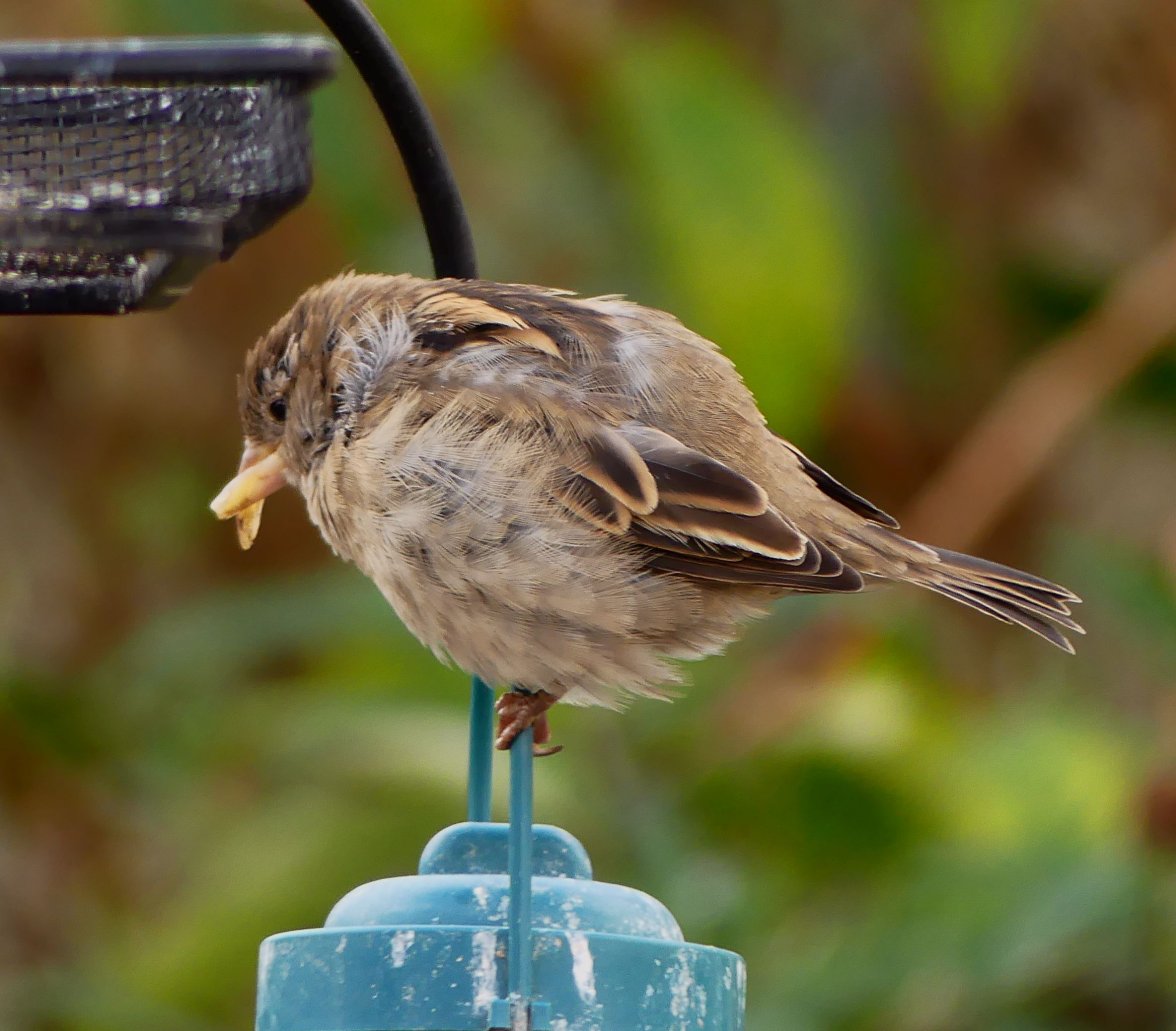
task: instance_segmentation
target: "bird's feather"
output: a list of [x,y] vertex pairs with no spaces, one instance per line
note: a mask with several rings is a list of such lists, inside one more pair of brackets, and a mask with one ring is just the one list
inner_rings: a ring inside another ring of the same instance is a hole
[[584,440],[585,460],[575,471],[611,494],[635,513],[644,515],[653,512],[658,505],[659,495],[653,475],[635,448],[618,431],[601,425],[597,431]]
[[555,497],[573,513],[610,535],[623,535],[629,531],[632,523],[632,512],[611,493],[596,483],[579,474],[572,474],[566,483],[557,485],[554,491]]
[[825,495],[866,520],[897,530],[900,525],[896,519],[863,497],[847,487],[811,460],[798,449],[786,441],[781,442],[793,453],[803,470],[812,481]]
[[746,516],[759,516],[769,508],[766,492],[755,482],[721,462],[683,444],[667,433],[651,427],[630,423],[620,427],[621,434],[635,447],[652,474],[661,500],[666,503]]
[[835,592],[840,593],[861,591],[864,580],[857,571],[847,566],[835,577],[818,577],[792,572],[785,565],[776,570],[748,567],[741,563],[729,564],[705,562],[674,554],[661,552],[650,555],[646,561],[649,568],[682,575],[694,579],[722,583],[777,587],[809,593]]
[[661,503],[649,514],[642,516],[642,522],[658,531],[736,548],[786,563],[798,563],[806,554],[806,538],[791,524],[772,509],[758,516],[746,516],[694,507]]

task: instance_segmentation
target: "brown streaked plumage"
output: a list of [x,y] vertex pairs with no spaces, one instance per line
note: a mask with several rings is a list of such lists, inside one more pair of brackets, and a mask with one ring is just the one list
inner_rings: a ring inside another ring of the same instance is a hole
[[555,700],[612,705],[629,695],[659,695],[680,677],[671,661],[716,653],[782,593],[853,592],[870,582],[901,581],[928,588],[1073,651],[1061,629],[1082,633],[1069,611],[1077,596],[1055,584],[1004,566],[914,542],[897,534],[897,522],[772,434],[733,365],[714,346],[667,314],[614,297],[585,299],[542,287],[350,273],[308,291],[249,353],[239,393],[246,448],[239,474],[212,505],[221,518],[235,515],[245,548],[256,534],[263,498],[286,481],[302,490],[312,520],[335,551],[373,579],[408,628],[444,660],[535,697],[505,706],[500,746],[531,721],[545,740],[544,710]]

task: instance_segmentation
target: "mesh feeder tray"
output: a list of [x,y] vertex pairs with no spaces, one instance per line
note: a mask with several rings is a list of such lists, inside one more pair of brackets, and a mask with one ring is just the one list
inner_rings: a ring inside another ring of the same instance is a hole
[[260,233],[305,197],[311,185],[308,91],[334,73],[337,51],[319,36],[272,36],[8,43],[0,46],[0,314],[110,314],[166,306],[182,294],[199,271],[214,260],[229,258],[242,243]]

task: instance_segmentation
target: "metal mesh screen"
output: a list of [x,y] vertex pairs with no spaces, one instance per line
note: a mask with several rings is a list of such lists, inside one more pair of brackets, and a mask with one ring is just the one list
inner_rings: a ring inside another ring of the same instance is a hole
[[307,77],[273,76],[237,82],[32,83],[0,84],[0,312],[117,311],[168,303],[204,263],[227,256],[305,196],[311,181]]

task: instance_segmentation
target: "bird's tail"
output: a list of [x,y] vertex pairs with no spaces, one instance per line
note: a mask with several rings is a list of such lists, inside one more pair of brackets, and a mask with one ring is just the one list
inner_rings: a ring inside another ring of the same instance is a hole
[[1082,600],[1070,591],[1054,583],[1010,567],[946,549],[930,548],[938,556],[939,562],[930,562],[911,571],[908,578],[913,582],[1007,623],[1016,624],[1038,635],[1063,650],[1073,654],[1075,648],[1059,628],[1084,635],[1084,629],[1072,618],[1070,606]]

